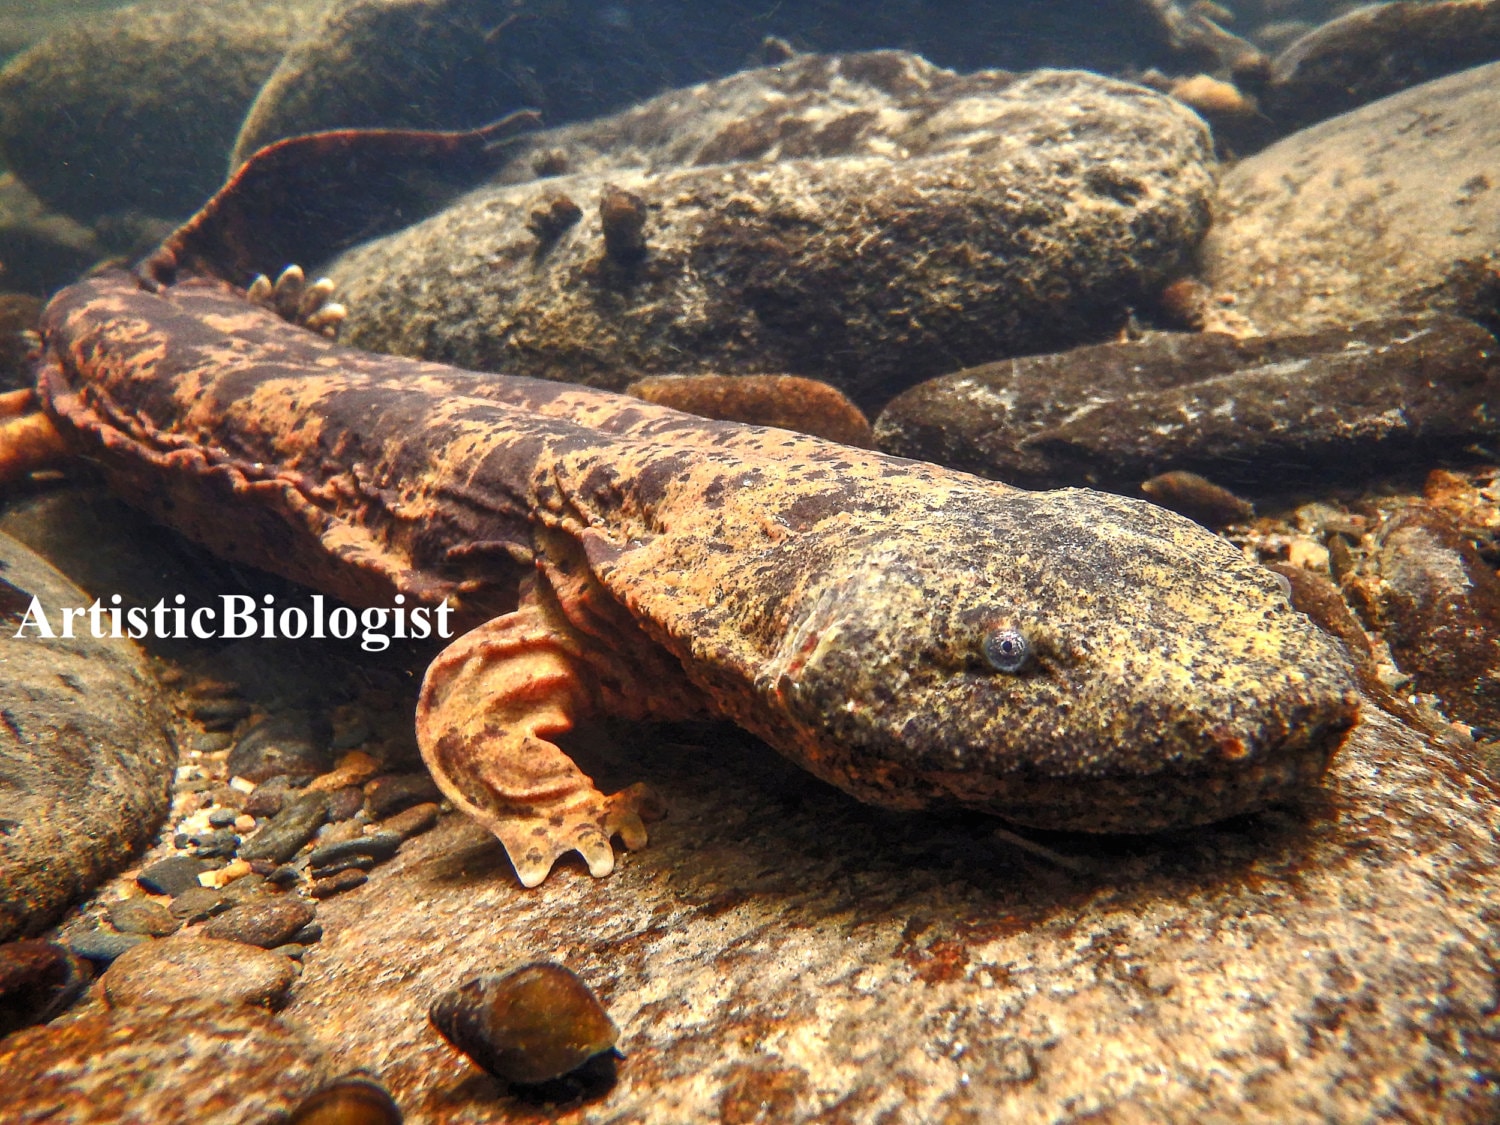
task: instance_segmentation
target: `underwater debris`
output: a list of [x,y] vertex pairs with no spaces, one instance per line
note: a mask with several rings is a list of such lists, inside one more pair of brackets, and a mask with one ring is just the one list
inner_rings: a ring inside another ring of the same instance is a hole
[[644,231],[648,212],[646,201],[634,193],[610,186],[605,189],[600,202],[600,217],[606,252],[610,258],[620,265],[632,265],[646,255],[647,247]]
[[580,220],[583,214],[582,209],[564,193],[551,196],[531,211],[526,224],[527,229],[531,231],[543,247],[549,245]]

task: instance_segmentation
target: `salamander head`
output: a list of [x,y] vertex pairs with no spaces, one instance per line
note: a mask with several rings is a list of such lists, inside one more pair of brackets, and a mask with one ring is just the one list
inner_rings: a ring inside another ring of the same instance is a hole
[[803,764],[864,800],[897,807],[954,804],[990,811],[1022,824],[1090,831],[1146,831],[1210,821],[1256,808],[1316,782],[1357,715],[1352,668],[1335,642],[1289,605],[1283,581],[1198,525],[1143,502],[1082,490],[1030,493],[978,489],[911,531],[874,531],[868,540],[849,542],[804,596],[762,687],[797,727]]

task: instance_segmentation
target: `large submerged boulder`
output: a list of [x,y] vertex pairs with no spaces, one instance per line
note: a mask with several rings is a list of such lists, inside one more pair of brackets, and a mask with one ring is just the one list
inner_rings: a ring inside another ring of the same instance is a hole
[[519,150],[498,184],[470,193],[437,216],[343,255],[329,269],[352,310],[344,338],[357,346],[489,370],[579,381],[615,389],[646,374],[785,372],[824,378],[868,407],[920,378],[984,360],[1100,338],[1186,265],[1208,222],[1214,168],[1206,127],[1184,106],[1142,87],[1080,72],[953,74],[911,54],[878,52],[836,57],[810,56],[664,96],[613,119],[537,137]]

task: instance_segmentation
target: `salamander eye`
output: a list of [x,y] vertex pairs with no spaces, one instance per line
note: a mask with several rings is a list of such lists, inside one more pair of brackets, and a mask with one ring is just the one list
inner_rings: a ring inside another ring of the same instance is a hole
[[983,641],[983,649],[986,659],[997,671],[1012,674],[1022,671],[1030,662],[1032,655],[1032,646],[1025,636],[1018,630],[1010,628],[1001,628],[988,632]]

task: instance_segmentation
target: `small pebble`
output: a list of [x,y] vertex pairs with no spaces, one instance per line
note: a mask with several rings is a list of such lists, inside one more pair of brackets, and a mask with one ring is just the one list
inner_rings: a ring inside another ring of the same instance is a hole
[[202,930],[203,937],[234,941],[265,948],[282,944],[314,918],[314,907],[296,895],[278,895],[264,897],[236,906],[208,922]]
[[201,886],[213,888],[223,888],[250,873],[251,869],[249,863],[242,859],[236,859],[223,867],[213,871],[205,872],[199,875],[198,880]]
[[328,825],[318,834],[317,845],[321,846],[346,842],[363,837],[366,824],[364,816],[358,816],[347,820]]
[[439,806],[434,803],[423,803],[409,808],[382,821],[378,827],[380,832],[393,832],[405,839],[427,831],[436,825],[439,815]]
[[303,711],[288,711],[268,718],[254,725],[239,740],[229,755],[228,766],[231,775],[255,781],[265,781],[279,774],[321,774],[329,768],[331,727],[326,717]]
[[254,831],[257,826],[257,820],[254,816],[246,814],[238,814],[233,823],[234,830],[243,835]]
[[201,937],[178,937],[153,942],[122,955],[103,977],[105,1001],[112,1007],[170,1003],[182,1000],[214,1000],[226,1003],[244,1003],[273,1008],[281,1006],[297,974],[285,957],[237,942]]
[[314,849],[307,859],[312,867],[321,867],[350,855],[370,856],[381,863],[394,855],[402,842],[402,836],[393,832],[378,832],[341,842],[325,844]]
[[437,803],[443,796],[428,774],[399,774],[384,776],[371,781],[365,788],[365,794],[372,818],[382,820],[409,807],[421,803]]
[[107,916],[111,926],[120,933],[139,934],[155,937],[162,937],[172,934],[180,927],[180,923],[165,906],[144,897],[132,897],[111,902],[107,907]]
[[193,854],[202,858],[214,858],[227,859],[233,857],[240,842],[239,836],[230,829],[216,829],[208,832],[192,834],[187,838]]
[[200,858],[185,856],[173,856],[150,865],[137,874],[136,881],[147,890],[155,894],[176,895],[199,886],[198,875],[212,869],[214,865]]
[[320,792],[312,792],[293,797],[269,823],[242,845],[241,856],[247,860],[270,859],[283,862],[290,858],[313,836],[326,817],[327,796]]
[[364,872],[356,870],[346,870],[328,879],[314,882],[309,889],[311,896],[317,899],[323,899],[363,885],[368,877]]
[[348,786],[331,791],[328,796],[328,820],[333,821],[344,821],[354,816],[363,809],[365,797],[362,789],[357,786]]
[[100,929],[75,932],[66,936],[65,945],[72,953],[97,965],[110,963],[129,950],[144,943],[155,943],[153,939],[141,935],[115,933]]
[[220,784],[205,792],[211,804],[226,809],[237,812],[242,805],[246,797],[244,792],[227,784]]
[[293,942],[272,947],[271,952],[280,954],[300,963],[304,958],[306,951],[305,945]]
[[315,880],[325,879],[342,871],[352,869],[364,871],[369,871],[376,865],[376,861],[373,857],[366,855],[347,855],[328,864],[310,868],[311,877]]
[[315,778],[308,785],[309,790],[326,792],[349,786],[358,786],[381,771],[383,767],[380,760],[361,750],[352,750],[342,756],[334,769]]
[[222,731],[213,731],[199,734],[193,737],[189,743],[190,749],[201,753],[213,753],[227,749],[233,744],[232,734]]
[[225,898],[234,905],[262,895],[266,893],[267,879],[251,872],[227,884],[222,891]]
[[208,822],[213,828],[222,829],[232,827],[239,815],[236,809],[216,808],[209,813]]
[[286,887],[296,884],[300,878],[299,872],[295,866],[288,864],[282,864],[268,872],[265,877],[269,883],[281,887]]
[[242,699],[216,699],[210,700],[194,701],[188,704],[187,710],[192,719],[211,732],[226,732],[250,713],[249,703]]
[[298,931],[291,936],[290,941],[299,945],[304,946],[315,944],[321,941],[324,933],[322,924],[314,920],[301,927]]
[[195,886],[175,896],[169,908],[173,916],[190,923],[202,921],[228,908],[230,904],[219,889],[200,886]]
[[262,785],[249,795],[241,807],[244,814],[253,817],[273,817],[279,813],[287,797],[287,789],[268,785]]

